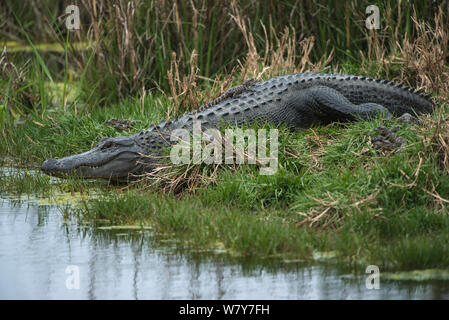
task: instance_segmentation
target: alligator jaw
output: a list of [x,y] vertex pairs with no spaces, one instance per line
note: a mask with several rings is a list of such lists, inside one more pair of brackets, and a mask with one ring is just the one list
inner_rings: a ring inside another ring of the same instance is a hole
[[59,159],[48,159],[42,165],[41,170],[45,173],[57,177],[63,178],[71,176],[75,176],[83,178],[98,178],[119,180],[128,179],[129,175],[133,173],[138,173],[142,168],[142,164],[137,163],[140,158],[139,149],[132,139],[126,140],[122,138],[108,138],[103,140],[95,147],[91,150],[84,153],[73,155]]
[[94,164],[78,164],[72,167],[67,166],[67,161],[72,161],[76,155],[59,159],[47,159],[42,165],[41,170],[45,173],[56,177],[63,178],[71,176],[75,176],[83,178],[93,178],[116,179],[126,179],[130,173],[137,172],[140,166],[137,162],[138,158],[131,154],[124,153],[104,163],[96,165]]

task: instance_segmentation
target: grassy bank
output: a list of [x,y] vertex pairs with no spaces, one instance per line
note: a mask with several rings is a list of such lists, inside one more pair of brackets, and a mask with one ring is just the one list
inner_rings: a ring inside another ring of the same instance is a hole
[[[239,6],[235,3],[199,10],[193,2],[164,6],[136,3],[141,6],[125,8],[122,3],[114,10],[103,1],[96,1],[102,11],[85,11],[82,20],[90,21],[93,31],[88,39],[82,32],[69,35],[56,26],[56,15],[50,15],[45,22],[47,36],[56,38],[64,52],[57,59],[62,69],[55,72],[39,46],[34,45],[29,23],[7,20],[9,30],[28,42],[28,56],[3,52],[0,58],[0,165],[37,169],[46,158],[56,158],[88,150],[103,137],[132,134],[162,119],[175,117],[210,100],[231,86],[251,77],[263,80],[275,75],[307,71],[337,72],[383,78],[419,88],[432,95],[439,107],[433,115],[423,119],[423,125],[410,126],[380,119],[356,123],[338,123],[293,133],[281,129],[278,172],[271,176],[260,176],[257,166],[218,167],[217,172],[206,166],[195,166],[194,183],[183,189],[165,188],[166,184],[109,185],[105,182],[71,179],[54,181],[42,174],[15,173],[1,178],[0,193],[33,193],[48,197],[61,192],[77,194],[100,190],[100,196],[63,212],[93,225],[150,225],[158,232],[196,250],[206,250],[219,247],[237,255],[257,257],[278,256],[293,260],[311,258],[316,251],[334,251],[345,260],[379,265],[384,269],[402,269],[449,268],[449,220],[448,216],[449,194],[449,108],[449,29],[445,23],[447,0],[429,10],[405,1],[388,1],[382,12],[384,26],[378,32],[359,27],[364,15],[350,15],[366,2],[324,8],[306,0],[292,11],[288,2],[280,2],[276,20],[259,5]],[[381,125],[399,127],[397,134],[409,141],[400,152],[376,151],[372,143],[375,128]],[[102,123],[111,118],[136,120],[133,129],[121,133]],[[75,39],[94,46],[78,51],[70,45]],[[296,20],[285,13],[287,7],[290,12],[305,12]],[[163,16],[150,26],[145,25],[148,17]],[[316,20],[301,6],[309,6],[316,11]],[[214,30],[221,18],[225,28]],[[334,19],[325,18],[330,14],[343,13]]]
[[[424,125],[409,126],[379,119],[368,122],[329,125],[294,133],[280,131],[280,168],[274,176],[261,176],[257,167],[248,165],[235,168],[219,168],[217,176],[207,186],[199,184],[195,191],[176,194],[143,185],[109,186],[104,182],[90,182],[71,179],[52,184],[45,175],[13,175],[1,179],[1,191],[12,193],[32,192],[47,196],[59,192],[83,192],[102,189],[103,195],[67,212],[92,225],[152,225],[158,233],[183,240],[182,245],[198,250],[220,246],[232,253],[245,256],[281,256],[287,259],[310,259],[315,251],[337,251],[342,258],[395,269],[445,268],[449,267],[449,223],[448,214],[449,184],[447,163],[448,111],[446,106],[431,117],[424,119]],[[0,153],[14,159],[14,165],[21,164],[38,166],[47,157],[59,157],[88,149],[103,136],[113,136],[123,134],[101,124],[107,119],[129,117],[137,120],[136,131],[164,117],[164,113],[141,114],[139,101],[131,99],[106,110],[78,115],[56,111],[47,117],[34,116],[14,129],[2,131],[8,142],[1,145]],[[401,128],[398,134],[409,141],[402,152],[394,153],[374,150],[371,139],[375,134],[374,128],[380,125],[397,125]],[[147,106],[160,103],[168,108],[169,104],[163,97],[146,99]],[[3,156],[4,165],[11,165]]]

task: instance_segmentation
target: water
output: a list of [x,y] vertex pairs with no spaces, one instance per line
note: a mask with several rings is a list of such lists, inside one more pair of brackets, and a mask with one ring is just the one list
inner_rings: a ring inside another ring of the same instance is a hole
[[[449,299],[449,281],[410,282],[381,280],[379,290],[368,290],[365,285],[365,275],[356,276],[343,271],[330,263],[307,265],[270,260],[248,261],[233,259],[224,254],[184,252],[169,242],[157,240],[151,231],[116,231],[82,228],[72,223],[65,223],[59,209],[53,206],[39,204],[34,201],[18,201],[3,199],[0,204],[0,299]],[[77,269],[80,283],[74,282]]]

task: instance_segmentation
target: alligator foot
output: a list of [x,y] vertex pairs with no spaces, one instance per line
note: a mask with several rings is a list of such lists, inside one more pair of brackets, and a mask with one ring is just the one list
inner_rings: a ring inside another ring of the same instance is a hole
[[112,127],[117,130],[121,131],[133,129],[134,127],[134,121],[127,119],[117,119],[113,118],[103,123],[103,125],[107,125]]
[[380,126],[375,129],[376,132],[382,136],[374,137],[372,138],[372,142],[374,146],[374,149],[380,150],[397,151],[402,147],[407,144],[407,140],[395,134],[399,129],[398,127],[387,128],[384,126]]
[[[381,136],[373,137],[372,142],[375,149],[379,150],[398,151],[402,147],[407,144],[407,140],[395,134],[399,129],[398,127],[386,128],[385,126],[381,126],[374,129]],[[408,113],[403,113],[397,120],[397,122],[406,124],[411,125],[422,125],[424,122]]]

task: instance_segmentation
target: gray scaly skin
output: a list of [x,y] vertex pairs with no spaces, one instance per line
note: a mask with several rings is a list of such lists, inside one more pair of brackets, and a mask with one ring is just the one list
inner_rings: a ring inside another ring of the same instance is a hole
[[42,171],[52,176],[63,177],[74,174],[84,178],[101,178],[117,180],[126,180],[133,175],[153,170],[155,160],[141,155],[158,156],[162,149],[170,145],[169,133],[178,128],[192,130],[194,121],[200,122],[202,128],[214,128],[226,123],[237,125],[268,122],[278,126],[284,124],[292,130],[298,130],[339,121],[352,121],[369,118],[381,114],[387,117],[400,116],[406,113],[418,114],[432,113],[434,106],[428,96],[413,89],[393,82],[360,76],[333,74],[301,73],[271,78],[266,81],[237,87],[237,90],[230,89],[231,93],[222,95],[211,107],[205,107],[193,112],[187,113],[171,121],[163,121],[133,135],[114,138],[104,138],[92,149],[86,152],[59,159],[47,159],[42,166]]
[[200,107],[198,110],[199,111],[209,108],[216,104],[229,98],[233,98],[238,96],[242,93],[247,90],[247,88],[257,82],[255,79],[251,78],[247,80],[241,85],[231,88],[218,97],[211,101],[205,105]]

